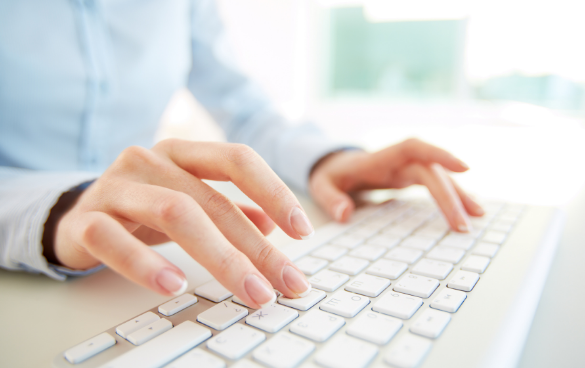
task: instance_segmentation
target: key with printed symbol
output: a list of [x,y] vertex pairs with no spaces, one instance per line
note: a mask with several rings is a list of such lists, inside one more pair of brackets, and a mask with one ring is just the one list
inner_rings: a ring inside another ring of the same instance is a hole
[[373,344],[345,335],[339,335],[334,338],[315,355],[315,361],[322,366],[329,368],[365,368],[371,362],[378,352],[378,348]]
[[318,310],[312,310],[294,322],[290,326],[290,331],[304,337],[317,342],[323,342],[327,340],[345,324],[345,320],[343,318]]
[[164,367],[165,368],[190,368],[194,367],[209,368],[223,368],[227,366],[224,361],[207,352],[200,348],[196,348],[188,352],[183,355],[176,360]]
[[475,242],[475,238],[467,234],[455,233],[451,233],[448,235],[439,242],[439,246],[447,246],[464,250],[468,250],[472,247]]
[[381,257],[388,250],[385,248],[368,244],[360,246],[349,253],[349,255],[355,257],[364,259],[370,261],[374,261]]
[[457,312],[457,311],[466,298],[467,296],[464,292],[456,290],[452,290],[447,288],[442,290],[436,298],[432,302],[430,306],[433,308],[452,313]]
[[393,317],[389,317],[379,313],[369,312],[368,313],[362,314],[354,321],[351,324],[346,331],[349,335],[380,345],[385,345],[393,338],[403,325],[402,321]]
[[422,298],[429,298],[439,285],[439,281],[437,279],[411,274],[407,274],[400,279],[394,286],[394,290],[400,292],[416,296]]
[[326,260],[312,257],[306,256],[295,262],[295,265],[306,275],[310,276],[316,273],[325,267],[328,263]]
[[371,297],[376,297],[382,293],[390,284],[390,280],[383,278],[366,274],[360,274],[351,281],[345,286],[345,290],[351,292],[360,294]]
[[440,311],[432,309],[427,309],[418,317],[410,327],[410,331],[419,335],[430,338],[434,339],[439,337],[451,319],[451,316],[447,313]]
[[430,238],[421,236],[414,235],[404,239],[400,244],[401,247],[409,248],[424,251],[426,252],[434,246],[436,242],[435,240]]
[[485,242],[479,242],[475,248],[473,249],[472,254],[487,257],[492,258],[496,255],[499,250],[500,246],[496,244]]
[[471,291],[479,279],[479,274],[473,272],[463,271],[458,271],[449,282],[447,285],[450,289],[451,288],[464,291]]
[[347,256],[345,256],[329,265],[329,269],[331,270],[350,275],[356,275],[366,267],[369,265],[369,262],[363,259],[356,258]]
[[343,291],[339,291],[331,296],[320,305],[320,309],[332,313],[337,314],[341,316],[350,318],[353,317],[369,304],[370,300],[367,297]]
[[109,334],[105,332],[92,338],[67,350],[64,354],[65,359],[69,362],[73,364],[77,364],[82,362],[91,357],[103,351],[116,344],[116,340]]
[[385,362],[394,367],[401,368],[414,368],[419,366],[430,350],[432,346],[431,341],[427,339],[410,334],[407,334],[394,344],[384,357]]
[[248,310],[238,305],[231,302],[223,302],[210,308],[198,315],[197,321],[210,327],[217,330],[223,330],[235,323],[241,319],[248,315]]
[[349,280],[349,276],[345,274],[340,273],[328,270],[324,270],[313,276],[308,280],[314,288],[320,289],[326,291],[331,292],[336,290],[346,282]]
[[220,282],[216,280],[212,280],[200,286],[195,289],[195,294],[217,303],[218,303],[232,296],[233,294],[219,283]]
[[230,327],[208,340],[207,347],[212,351],[226,358],[234,360],[241,358],[265,340],[266,338],[265,334],[257,330],[242,324],[237,324]]
[[449,263],[456,264],[462,259],[465,254],[465,250],[450,247],[442,246],[437,246],[430,251],[426,256],[428,258]]
[[272,304],[271,306],[258,310],[246,318],[246,323],[260,329],[270,333],[275,333],[299,316],[298,312],[292,309],[276,304]]
[[315,350],[315,344],[293,335],[289,333],[284,332],[278,334],[256,349],[252,354],[253,358],[271,368],[294,368]]
[[330,261],[334,261],[338,259],[348,252],[346,248],[330,245],[325,245],[312,252],[312,256],[324,259]]
[[399,277],[407,270],[408,266],[406,263],[384,259],[382,259],[377,261],[369,267],[365,272],[372,275],[390,279],[393,280]]
[[282,296],[277,299],[279,303],[295,309],[304,311],[308,310],[315,305],[320,301],[326,297],[326,293],[320,290],[312,289],[307,296],[301,298],[291,299]]
[[490,263],[491,259],[487,257],[475,255],[470,255],[461,266],[461,269],[466,271],[478,273],[480,274],[483,273]]
[[418,275],[425,276],[441,280],[445,279],[453,269],[453,265],[451,263],[433,260],[424,258],[420,261],[412,268],[411,272]]
[[163,318],[156,321],[151,324],[131,333],[127,336],[127,340],[136,345],[140,345],[169,330],[173,327],[171,322]]
[[420,259],[423,253],[422,251],[418,250],[400,247],[396,247],[389,251],[384,257],[384,258],[406,263],[411,264],[415,262]]
[[422,299],[417,297],[395,292],[386,294],[373,305],[372,310],[391,316],[402,319],[410,319],[422,305],[423,303]]
[[194,295],[190,294],[184,294],[158,307],[158,312],[166,316],[170,316],[175,314],[194,304],[198,301]]
[[125,338],[131,333],[140,329],[156,321],[160,320],[160,317],[152,312],[147,312],[121,325],[116,328],[116,333],[121,336]]

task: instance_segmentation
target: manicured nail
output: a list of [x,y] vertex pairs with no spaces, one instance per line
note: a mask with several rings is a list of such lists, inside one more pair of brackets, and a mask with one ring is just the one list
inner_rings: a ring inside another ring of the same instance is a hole
[[255,302],[263,308],[265,308],[273,304],[276,300],[276,296],[274,290],[264,281],[254,274],[251,274],[246,277],[245,283],[245,287],[246,291],[251,298]]
[[455,222],[457,230],[461,232],[469,232],[471,229],[471,225],[468,218],[463,213],[461,208],[456,207],[455,209],[454,207],[453,215]]
[[338,204],[334,211],[334,218],[336,221],[340,221],[343,219],[343,215],[348,206],[347,202],[342,202]]
[[304,212],[298,207],[294,207],[291,212],[290,217],[290,221],[293,228],[302,239],[307,239],[311,238],[314,234],[314,229],[308,218]]
[[464,162],[460,160],[459,159],[459,164],[464,168],[468,170],[471,168]]
[[158,284],[166,290],[176,296],[183,294],[186,290],[188,285],[187,280],[174,271],[169,269],[163,269],[159,274],[157,278]]
[[283,274],[283,279],[287,287],[295,293],[300,297],[307,296],[311,290],[311,286],[304,275],[296,269],[288,265],[284,267]]

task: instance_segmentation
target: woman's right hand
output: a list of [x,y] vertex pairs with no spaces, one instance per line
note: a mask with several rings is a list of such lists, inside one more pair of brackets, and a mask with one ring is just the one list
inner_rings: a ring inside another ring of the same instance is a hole
[[[310,289],[310,285],[301,271],[282,253],[269,242],[258,228],[267,229],[271,228],[271,219],[290,237],[297,239],[312,236],[313,228],[296,198],[293,194],[256,152],[247,146],[236,144],[186,141],[171,139],[160,142],[150,150],[138,147],[131,147],[125,150],[107,170],[81,195],[76,203],[58,222],[54,243],[54,251],[57,258],[63,265],[73,269],[87,269],[102,263],[134,282],[165,295],[177,295],[185,291],[186,279],[181,270],[147,246],[171,240],[176,242],[223,285],[250,306],[256,308],[274,301],[273,287],[291,299],[305,295]],[[204,183],[201,179],[231,181],[262,208],[265,213],[247,206],[241,209],[223,195]]]

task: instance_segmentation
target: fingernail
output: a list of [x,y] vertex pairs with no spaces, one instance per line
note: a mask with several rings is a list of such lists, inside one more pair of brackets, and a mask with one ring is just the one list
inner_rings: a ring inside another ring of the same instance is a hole
[[163,269],[159,274],[156,280],[157,280],[158,284],[166,290],[176,296],[183,294],[186,290],[188,285],[187,280],[174,271],[169,269]]
[[311,290],[311,286],[304,275],[300,271],[288,265],[284,267],[283,274],[283,279],[287,287],[295,293],[300,297],[307,296]]
[[334,219],[337,221],[341,221],[343,217],[343,215],[345,211],[348,206],[347,202],[342,202],[338,204],[334,211]]
[[263,308],[269,307],[271,305],[276,301],[276,295],[272,288],[257,276],[253,274],[251,274],[246,277],[245,283],[245,287],[246,291],[251,298],[255,302]]
[[460,160],[459,159],[459,164],[464,168],[468,170],[470,167],[464,162]]
[[456,207],[453,214],[456,225],[458,231],[463,232],[469,232],[471,229],[471,225],[467,217],[462,213],[462,209]]
[[314,234],[314,229],[306,215],[300,208],[294,207],[291,212],[290,219],[291,225],[293,228],[302,239],[307,239],[311,238]]

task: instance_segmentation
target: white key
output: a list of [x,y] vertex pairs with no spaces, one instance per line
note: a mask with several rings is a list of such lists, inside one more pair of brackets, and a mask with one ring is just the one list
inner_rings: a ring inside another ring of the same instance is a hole
[[271,306],[258,310],[246,318],[246,323],[270,333],[275,333],[299,316],[298,312],[292,309],[276,304],[272,304]]
[[456,264],[462,259],[465,254],[465,250],[450,247],[438,246],[431,250],[426,256],[428,258],[451,263]]
[[421,298],[404,294],[394,292],[386,294],[373,305],[372,310],[402,319],[410,319],[418,309],[422,306],[423,302]]
[[374,345],[354,338],[346,335],[340,335],[335,337],[332,341],[323,347],[315,356],[315,361],[322,366],[329,368],[365,368],[371,362],[378,352],[378,348]]
[[290,325],[290,331],[297,334],[317,342],[323,342],[328,339],[345,324],[345,320],[341,317],[337,316],[317,310],[314,310],[309,312]]
[[327,296],[326,293],[320,290],[312,289],[308,295],[302,298],[290,299],[283,296],[279,297],[278,300],[279,303],[296,309],[304,311],[308,310],[319,302]]
[[330,242],[331,245],[337,246],[345,248],[353,249],[355,248],[364,242],[364,237],[354,235],[350,234],[345,234],[341,236],[336,238],[331,241]]
[[353,317],[369,304],[370,300],[366,297],[344,291],[339,291],[331,296],[324,302],[320,305],[320,309],[349,318]]
[[390,234],[380,234],[368,239],[366,243],[371,245],[385,247],[383,248],[389,249],[394,247],[398,245],[402,238],[401,237],[393,236]]
[[388,249],[382,247],[371,245],[365,244],[367,245],[362,245],[355,249],[350,252],[349,255],[352,256],[365,259],[370,261],[374,261],[381,257]]
[[393,367],[404,368],[414,368],[419,366],[430,350],[432,345],[430,340],[413,335],[408,334],[395,343],[384,357],[384,360]]
[[190,294],[184,294],[158,307],[158,312],[166,316],[170,316],[175,314],[196,303],[197,303],[198,299],[194,295]]
[[73,364],[78,364],[95,355],[116,344],[115,338],[105,332],[92,338],[67,350],[64,354],[66,360]]
[[411,272],[419,275],[431,277],[440,280],[442,280],[446,278],[453,268],[453,266],[451,263],[433,260],[425,258],[418,262],[413,268]]
[[470,255],[461,266],[461,269],[467,271],[478,273],[480,274],[484,272],[491,260],[489,257],[480,256],[476,255]]
[[237,296],[233,296],[232,300],[233,302],[241,305],[251,309],[256,309],[249,306],[239,298]]
[[514,225],[514,222],[497,219],[489,225],[489,229],[507,233],[511,231]]
[[173,327],[171,322],[163,318],[156,321],[151,324],[131,333],[127,336],[127,340],[136,345],[140,345],[169,330]]
[[230,367],[231,368],[263,368],[262,366],[247,359],[243,359],[241,360],[240,360]]
[[228,301],[216,305],[210,308],[198,315],[197,320],[201,323],[211,327],[217,330],[223,330],[235,323],[241,319],[248,315],[248,310],[238,305]]
[[437,240],[441,238],[448,232],[448,228],[438,228],[431,226],[423,226],[415,233],[417,236],[426,237],[432,239]]
[[312,343],[289,333],[280,333],[269,340],[254,351],[252,355],[255,359],[272,368],[294,368],[310,354],[314,351],[315,345]]
[[237,324],[230,327],[221,333],[208,340],[207,345],[208,348],[218,354],[229,359],[235,360],[242,357],[265,340],[265,334],[252,328],[242,324]]
[[484,242],[479,242],[472,252],[473,254],[481,256],[493,258],[499,250],[500,246],[496,244]]
[[388,252],[384,257],[385,258],[406,263],[411,264],[417,261],[422,256],[423,252],[419,250],[411,249],[400,247],[396,247]]
[[224,361],[220,359],[200,348],[196,348],[188,352],[173,362],[163,368],[190,368],[194,367],[203,368],[224,368],[226,365]]
[[482,238],[482,240],[487,242],[494,243],[500,245],[503,243],[507,236],[507,233],[499,231],[493,230],[487,230],[484,234]]
[[490,219],[482,216],[483,217],[471,217],[469,220],[473,228],[478,230],[482,230],[486,228],[490,222]]
[[135,348],[105,364],[100,368],[125,368],[130,367],[153,368],[162,366],[203,342],[211,336],[210,330],[190,321],[186,321],[157,337]]
[[400,279],[394,286],[394,290],[400,292],[416,296],[423,298],[428,298],[435,290],[439,285],[439,281],[433,278],[411,274],[407,274]]
[[402,247],[420,250],[425,252],[432,248],[436,242],[435,240],[427,237],[417,236],[411,236],[406,238],[401,242],[400,246]]
[[430,338],[436,338],[440,336],[444,329],[451,320],[451,316],[447,313],[440,311],[432,309],[427,309],[417,318],[411,326],[410,329],[411,332]]
[[348,231],[348,234],[357,238],[366,239],[378,233],[382,226],[375,226],[367,224],[359,226],[353,228]]
[[347,249],[335,246],[330,245],[326,245],[319,248],[311,253],[313,256],[331,261],[334,261],[338,259],[342,256],[347,253]]
[[346,331],[348,334],[379,345],[384,345],[390,341],[400,329],[404,325],[400,320],[377,313],[372,312],[368,312],[361,315],[348,327]]
[[116,328],[116,333],[121,336],[125,338],[131,333],[140,329],[158,320],[161,320],[159,316],[151,312],[147,312],[121,325]]
[[466,293],[459,291],[446,288],[442,290],[436,298],[432,301],[431,306],[433,308],[452,313],[456,312],[467,297]]
[[497,220],[505,221],[509,222],[513,222],[517,221],[520,214],[520,213],[505,210],[505,211],[502,212],[497,214]]
[[456,233],[451,233],[438,243],[441,246],[447,246],[451,247],[465,250],[469,250],[475,242],[475,238],[466,234]]
[[447,285],[450,289],[451,288],[464,291],[471,291],[479,279],[479,275],[476,273],[465,271],[458,271],[449,282]]
[[217,303],[218,303],[232,296],[233,294],[219,283],[220,282],[216,280],[212,280],[200,286],[195,289],[195,294]]
[[382,293],[390,284],[390,280],[383,278],[375,276],[365,274],[361,274],[356,277],[345,286],[345,290],[356,293],[371,297],[376,297]]
[[369,267],[366,271],[367,274],[373,275],[390,279],[396,279],[406,271],[408,267],[407,263],[382,259],[376,262]]
[[326,260],[312,257],[306,256],[295,262],[295,265],[306,275],[312,275],[316,273],[325,267],[328,263]]
[[383,234],[388,234],[401,237],[403,238],[406,237],[412,233],[418,226],[410,224],[411,225],[402,224],[404,223],[401,223],[397,224],[392,224],[382,230]]
[[369,262],[363,259],[356,258],[347,256],[345,256],[330,264],[329,269],[335,271],[343,273],[350,275],[355,275],[362,271],[362,270],[369,265]]
[[308,280],[314,288],[320,289],[326,291],[331,292],[336,290],[346,282],[349,280],[349,276],[345,274],[340,273],[328,270],[324,270],[313,276]]

